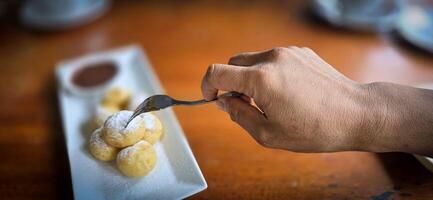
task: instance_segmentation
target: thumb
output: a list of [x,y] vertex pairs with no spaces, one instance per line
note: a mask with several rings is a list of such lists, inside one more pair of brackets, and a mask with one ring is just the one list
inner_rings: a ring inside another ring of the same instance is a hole
[[260,138],[260,135],[266,122],[266,119],[262,113],[255,107],[249,103],[237,97],[225,97],[218,99],[217,104],[219,107],[228,113],[233,121],[237,123],[243,128],[251,134],[256,140]]

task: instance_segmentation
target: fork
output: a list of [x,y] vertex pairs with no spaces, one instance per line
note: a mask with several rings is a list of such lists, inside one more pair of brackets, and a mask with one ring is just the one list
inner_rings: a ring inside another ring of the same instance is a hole
[[199,105],[209,103],[215,101],[220,98],[223,97],[241,97],[242,95],[241,93],[235,92],[228,92],[218,96],[214,99],[209,101],[204,99],[200,100],[192,101],[186,101],[178,100],[174,99],[167,95],[154,95],[149,97],[142,102],[134,111],[132,115],[129,119],[125,126],[126,127],[134,118],[143,113],[160,110],[171,106],[185,105],[190,106],[195,105]]

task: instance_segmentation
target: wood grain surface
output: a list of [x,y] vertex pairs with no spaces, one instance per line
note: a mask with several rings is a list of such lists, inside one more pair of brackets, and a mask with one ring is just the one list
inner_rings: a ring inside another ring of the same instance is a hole
[[[8,18],[0,20],[0,199],[64,199],[73,198],[70,174],[56,95],[56,81],[54,77],[54,66],[58,61],[97,51],[133,44],[140,44],[145,48],[158,76],[169,95],[181,99],[200,99],[200,81],[208,65],[212,63],[226,63],[229,57],[239,52],[263,50],[278,46],[288,46],[293,45],[310,47],[341,72],[359,82],[386,81],[412,85],[433,81],[433,56],[423,52],[401,40],[393,33],[376,34],[354,32],[331,27],[311,16],[301,1],[156,1],[116,1],[108,14],[94,23],[73,30],[51,33],[37,32],[21,27],[15,20]],[[433,199],[433,175],[425,169],[411,155],[398,153],[377,154],[357,152],[306,154],[262,148],[213,104],[199,107],[180,107],[175,110],[197,160],[208,183],[208,189],[191,197],[191,199],[427,199]]]

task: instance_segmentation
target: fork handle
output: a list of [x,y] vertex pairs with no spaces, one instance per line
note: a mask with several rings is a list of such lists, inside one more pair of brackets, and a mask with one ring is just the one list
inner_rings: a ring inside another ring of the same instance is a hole
[[194,101],[185,101],[177,100],[173,100],[173,105],[196,105],[205,104],[213,101],[215,100],[208,101],[204,99],[200,100]]
[[204,99],[200,100],[193,101],[189,101],[173,100],[173,104],[176,105],[197,105],[209,103],[215,101],[220,98],[223,97],[241,97],[242,95],[241,93],[235,92],[228,92],[223,94],[222,94],[217,97],[214,99],[209,101]]

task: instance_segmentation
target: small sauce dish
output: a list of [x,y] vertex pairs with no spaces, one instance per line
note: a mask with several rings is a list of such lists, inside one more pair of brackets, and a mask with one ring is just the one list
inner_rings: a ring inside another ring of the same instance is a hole
[[100,60],[80,63],[75,64],[68,67],[68,69],[64,69],[65,77],[62,84],[65,89],[75,95],[82,96],[95,96],[99,95],[103,93],[107,90],[118,75],[120,71],[119,64],[114,60],[109,59]]

